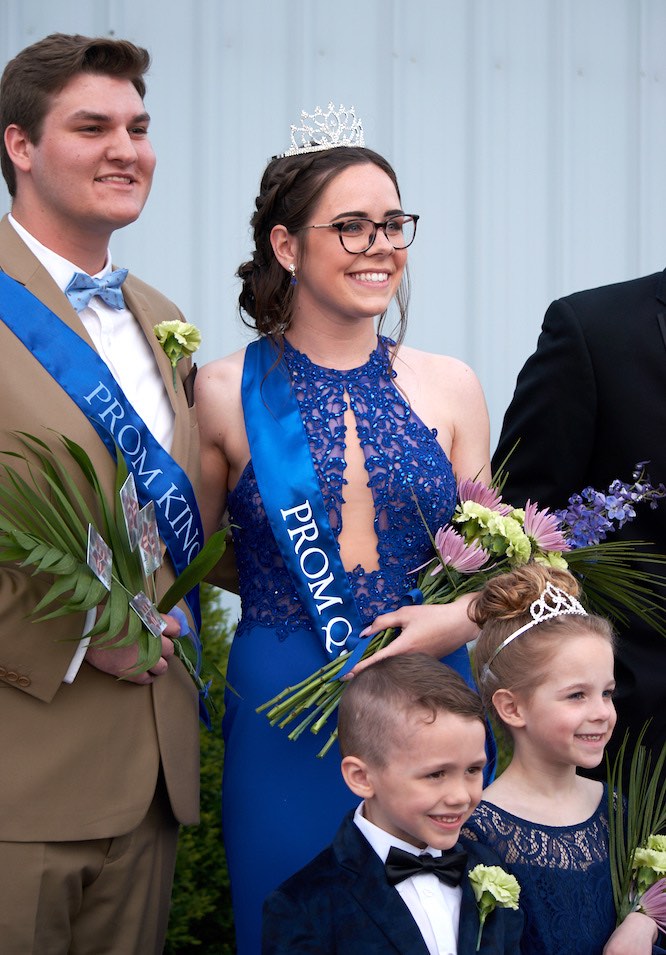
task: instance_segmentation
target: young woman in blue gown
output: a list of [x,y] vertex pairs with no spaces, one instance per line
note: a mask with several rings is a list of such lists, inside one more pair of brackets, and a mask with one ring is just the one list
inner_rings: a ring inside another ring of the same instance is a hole
[[[264,173],[253,219],[255,252],[239,270],[243,319],[276,348],[256,390],[271,414],[279,414],[261,390],[267,377],[281,374],[298,406],[299,426],[313,465],[321,502],[361,624],[372,633],[390,626],[402,629],[396,641],[376,656],[421,650],[444,659],[471,680],[466,644],[476,632],[467,615],[467,597],[447,606],[402,606],[405,595],[416,585],[416,569],[432,555],[429,534],[450,520],[456,500],[456,478],[489,477],[489,428],[483,393],[473,371],[454,358],[420,352],[402,344],[405,330],[407,243],[412,241],[417,219],[404,213],[394,170],[380,155],[360,145],[343,145],[274,158]],[[345,811],[357,802],[342,782],[336,748],[322,759],[315,758],[325,739],[307,732],[294,742],[255,711],[258,706],[318,669],[328,658],[271,529],[263,499],[273,492],[272,481],[289,480],[294,463],[278,437],[260,469],[247,433],[253,417],[242,397],[245,350],[204,366],[197,377],[197,402],[202,441],[202,512],[209,530],[217,527],[227,507],[239,574],[242,614],[230,653],[224,731],[223,818],[239,955],[256,955],[260,950],[261,908],[264,896],[329,843]],[[388,310],[395,300],[399,310],[397,344],[380,333]]]
[[657,938],[656,922],[639,912],[632,912],[617,929],[610,871],[608,797],[605,784],[576,774],[577,767],[591,769],[600,763],[617,719],[612,699],[615,686],[612,631],[606,619],[585,613],[578,601],[579,585],[570,573],[533,564],[494,578],[481,591],[470,612],[481,629],[474,653],[475,668],[484,706],[491,708],[512,739],[513,755],[508,766],[488,788],[462,833],[490,847],[521,884],[520,905],[525,917],[520,955],[645,955],[664,951],[653,945]]

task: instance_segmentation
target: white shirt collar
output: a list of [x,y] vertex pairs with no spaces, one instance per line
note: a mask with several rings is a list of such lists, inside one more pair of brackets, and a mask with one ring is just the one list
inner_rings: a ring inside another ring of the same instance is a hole
[[363,813],[364,802],[361,802],[355,812],[353,820],[382,861],[384,863],[392,846],[417,855],[427,852],[437,858],[442,854],[442,850],[429,846],[422,849],[392,835],[369,821]]
[[[79,267],[42,244],[19,223],[10,213],[7,218],[20,237],[48,272],[63,293],[74,273],[82,271]],[[112,270],[110,250],[107,250],[106,261],[103,269],[96,273],[94,277],[102,277]]]

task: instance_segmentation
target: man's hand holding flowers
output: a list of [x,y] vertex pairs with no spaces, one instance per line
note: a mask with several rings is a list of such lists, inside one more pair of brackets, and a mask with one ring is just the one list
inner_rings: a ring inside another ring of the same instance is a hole
[[141,685],[151,684],[158,677],[167,672],[170,659],[174,656],[175,649],[171,637],[179,637],[181,633],[181,625],[179,620],[168,614],[161,615],[167,625],[160,637],[161,645],[161,653],[159,659],[155,661],[147,671],[133,673],[138,663],[138,649],[135,644],[121,647],[89,645],[84,658],[88,664],[99,670],[122,679],[126,682],[132,682]]

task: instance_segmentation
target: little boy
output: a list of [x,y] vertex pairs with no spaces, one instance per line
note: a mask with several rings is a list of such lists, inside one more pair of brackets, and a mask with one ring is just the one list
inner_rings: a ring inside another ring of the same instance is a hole
[[[485,722],[480,700],[457,673],[425,654],[411,654],[383,659],[363,671],[346,686],[339,708],[339,737],[344,781],[363,801],[343,822],[331,846],[272,893],[264,904],[263,955],[294,953],[357,955],[474,955],[480,919],[468,872],[477,864],[498,865],[497,857],[484,847],[460,838],[460,829],[480,801],[485,761]],[[486,919],[478,952],[517,955],[522,927],[522,912],[497,907]]]

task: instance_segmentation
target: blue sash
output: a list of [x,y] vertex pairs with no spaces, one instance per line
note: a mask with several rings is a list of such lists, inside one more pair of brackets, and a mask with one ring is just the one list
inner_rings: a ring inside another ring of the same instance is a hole
[[357,638],[363,626],[327,515],[311,457],[306,434],[285,361],[276,364],[277,354],[275,343],[263,337],[247,346],[242,377],[242,396],[245,424],[254,472],[267,516],[281,554],[303,606],[329,657],[334,659],[344,650],[354,649],[345,665],[345,671],[350,670],[362,654],[366,641]]
[[[142,506],[154,499],[158,527],[176,572],[180,574],[203,546],[203,529],[193,489],[186,474],[154,437],[128,400],[97,352],[21,284],[0,271],[0,318],[64,390],[89,420],[115,460],[116,444],[121,448],[128,467],[134,474],[138,497]],[[198,631],[201,624],[198,588],[194,588],[186,598]]]

